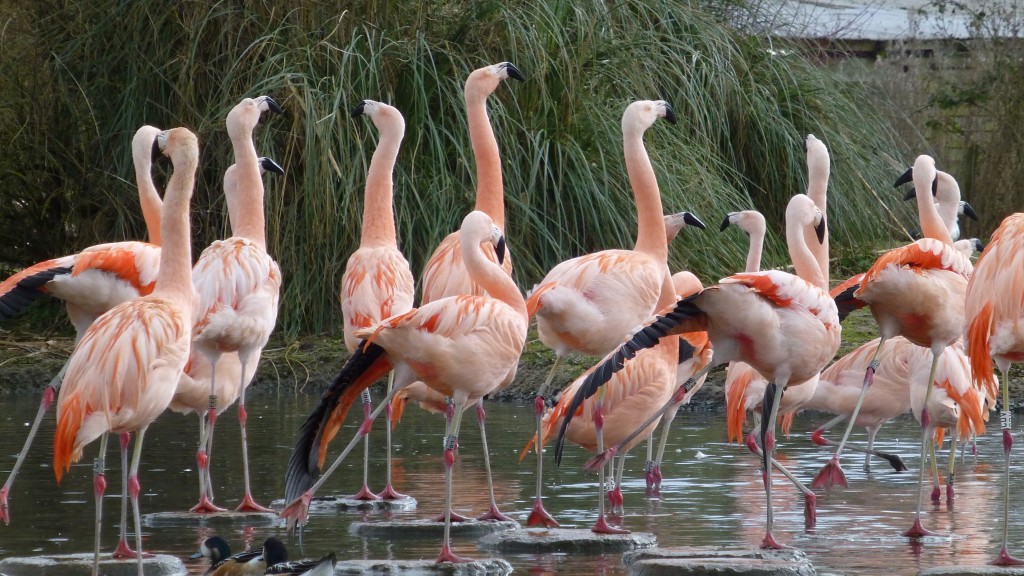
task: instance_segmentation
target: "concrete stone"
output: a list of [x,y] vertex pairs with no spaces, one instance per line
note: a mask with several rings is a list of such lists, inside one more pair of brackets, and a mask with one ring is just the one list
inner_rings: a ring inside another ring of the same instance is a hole
[[[354,522],[350,524],[350,532],[358,536],[367,537],[397,538],[402,537],[443,537],[444,523],[426,519],[416,520],[377,521],[367,522]],[[520,525],[514,521],[480,521],[471,519],[463,522],[452,522],[451,527],[451,535],[456,536],[476,536],[498,532],[518,529]]]
[[218,513],[200,514],[185,511],[173,512],[148,513],[142,516],[143,525],[150,528],[199,525],[222,526],[246,525],[255,526],[272,526],[283,522],[279,515],[275,513],[255,512],[235,512],[231,511]]
[[[89,553],[25,557],[9,557],[0,561],[0,574],[7,576],[90,576],[92,568],[93,554]],[[186,568],[180,559],[169,555],[158,555],[143,560],[144,576],[185,576]],[[137,576],[137,563],[136,559],[124,560],[111,560],[109,552],[100,556],[100,572],[105,576]]]
[[338,562],[335,568],[335,576],[352,576],[398,574],[412,576],[416,575],[487,576],[504,576],[512,573],[513,569],[510,563],[504,559],[478,559],[467,563],[453,564],[448,563],[438,564],[431,560],[351,560]]
[[1024,576],[1024,567],[1020,566],[1012,567],[1006,567],[986,565],[976,565],[974,566],[949,566],[933,567],[922,570],[918,572],[918,576],[988,576],[992,575],[1007,576]]
[[587,529],[555,528],[538,530],[521,530],[491,534],[481,539],[477,545],[482,548],[495,549],[504,553],[554,553],[558,552],[595,553],[618,553],[639,548],[648,548],[656,545],[656,538],[652,533],[639,532],[617,535],[598,535]]
[[804,554],[797,550],[732,549],[716,547],[681,547],[677,548],[660,548],[630,552],[624,555],[623,561],[630,569],[630,574],[636,576],[687,575],[756,576],[815,576],[815,570]]
[[[414,510],[417,506],[417,500],[410,496],[393,500],[375,500],[371,501],[355,499],[349,496],[324,496],[313,498],[310,503],[310,510],[325,510],[329,509],[366,511],[371,510]],[[277,508],[284,508],[286,502],[282,499],[272,501],[271,506]]]

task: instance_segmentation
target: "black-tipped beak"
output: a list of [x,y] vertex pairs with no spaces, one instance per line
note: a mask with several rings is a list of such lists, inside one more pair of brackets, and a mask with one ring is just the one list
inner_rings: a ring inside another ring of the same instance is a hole
[[976,239],[974,240],[975,244],[975,250],[979,253],[983,252],[986,246],[985,245],[980,239]]
[[272,159],[268,157],[260,157],[258,161],[262,169],[267,172],[271,172],[280,175],[284,175],[284,169]]
[[906,193],[903,200],[907,201],[914,200],[916,197],[916,189],[912,188],[910,188]]
[[908,168],[895,182],[893,187],[898,187],[904,184],[911,182],[913,177],[913,168]]
[[730,214],[727,214],[723,220],[720,225],[720,232],[723,231],[730,226],[731,222],[730,220],[731,216]]
[[817,238],[819,243],[823,243],[826,231],[826,220],[823,214],[821,220],[815,228]]
[[688,225],[696,227],[703,230],[706,229],[706,225],[698,218],[690,212],[684,212],[683,217],[684,222]]
[[934,178],[931,184],[931,189],[933,197],[937,195],[937,189],[938,177]]
[[264,96],[263,100],[267,105],[270,112],[277,114],[283,114],[283,109],[278,105],[274,99],[269,96]]
[[521,82],[524,82],[526,79],[522,72],[511,63],[507,61],[504,66],[507,73],[508,77]]
[[978,221],[979,219],[978,215],[970,204],[964,201],[962,204],[963,209],[963,213],[974,221]]
[[503,235],[500,236],[497,244],[495,248],[497,259],[499,265],[503,265],[506,249],[505,239]]
[[163,157],[162,151],[160,148],[158,140],[155,137],[152,145],[151,158],[151,162],[156,162],[159,158]]
[[351,115],[352,118],[356,118],[364,114],[365,107],[366,101],[360,101],[360,103],[352,110]]
[[665,107],[666,109],[665,118],[669,123],[674,125],[677,124],[677,117],[673,109],[670,105],[666,103]]

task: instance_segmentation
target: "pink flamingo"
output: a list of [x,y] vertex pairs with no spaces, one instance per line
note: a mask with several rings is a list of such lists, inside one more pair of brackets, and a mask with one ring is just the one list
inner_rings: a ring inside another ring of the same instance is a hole
[[174,171],[168,183],[161,223],[163,251],[155,286],[151,294],[116,306],[93,323],[79,341],[69,362],[58,401],[53,463],[58,483],[73,461],[80,460],[84,446],[97,438],[101,439],[100,453],[94,466],[94,488],[96,499],[96,515],[93,574],[97,576],[102,512],[102,496],[105,488],[104,462],[107,434],[138,432],[128,485],[134,511],[138,574],[143,575],[138,470],[142,444],[147,426],[167,408],[188,357],[194,291],[191,280],[191,250],[189,228],[189,203],[194,186],[198,155],[198,144],[195,135],[182,127],[158,134],[157,145],[174,164]]
[[[50,294],[63,300],[76,332],[76,344],[95,319],[114,306],[152,292],[159,267],[161,200],[151,177],[152,156],[159,129],[148,125],[137,130],[132,141],[132,154],[140,203],[151,243],[133,241],[103,244],[87,248],[78,254],[47,261],[28,268],[0,284],[0,318],[10,318],[42,294]],[[67,367],[66,363],[44,389],[40,405],[22,449],[0,493],[0,519],[7,525],[10,520],[8,497],[10,490],[31,446],[43,417],[55,398]],[[114,553],[115,558],[135,556],[126,541],[127,493],[122,497],[121,532],[118,545]],[[127,434],[121,437],[123,485],[127,485]]]
[[1021,565],[1023,561],[1008,553],[1009,464],[1012,445],[1012,413],[1009,407],[1009,368],[1011,363],[1024,360],[1024,270],[1024,213],[1015,213],[1005,218],[995,232],[979,259],[966,291],[966,334],[967,350],[975,383],[990,389],[999,388],[992,367],[993,359],[1003,377],[1001,424],[1005,459],[1002,545],[994,565]]
[[[413,308],[415,286],[409,264],[398,248],[393,210],[393,187],[392,174],[405,128],[404,120],[400,112],[393,106],[365,99],[352,112],[353,117],[368,115],[380,132],[380,140],[371,160],[367,175],[360,247],[348,259],[341,286],[341,306],[344,324],[345,344],[351,354],[361,341],[355,335],[356,331],[375,325],[385,318],[405,313]],[[402,497],[392,486],[391,463],[391,415],[388,409],[385,415],[387,426],[387,479],[385,488],[378,497],[370,491],[367,484],[369,447],[368,436],[364,437],[364,468],[362,489],[355,497],[361,499],[396,499]],[[369,408],[368,389],[364,393],[364,407]],[[389,393],[393,382],[389,378]]]
[[[571,259],[556,265],[534,289],[530,297],[531,307],[537,308],[537,327],[539,338],[556,352],[556,359],[544,382],[540,385],[535,401],[536,438],[543,439],[542,422],[545,405],[544,394],[563,358],[572,352],[602,356],[615,349],[630,332],[652,314],[668,276],[666,230],[659,187],[643,141],[644,134],[660,117],[675,124],[675,114],[668,102],[644,100],[631,103],[622,116],[623,146],[627,171],[637,206],[638,220],[637,242],[633,250],[606,250]],[[544,508],[542,501],[542,452],[539,442],[535,448],[537,455],[536,495],[527,525],[558,526],[556,522]]]
[[[706,330],[714,350],[713,361],[702,372],[732,360],[744,360],[772,381],[765,391],[765,408],[769,415],[762,423],[764,481],[767,503],[766,533],[762,547],[780,548],[772,533],[773,517],[771,502],[771,465],[782,468],[772,458],[774,446],[774,429],[778,408],[777,396],[789,386],[796,386],[817,375],[838,349],[841,331],[836,306],[826,290],[817,261],[804,240],[803,227],[814,226],[819,242],[824,236],[825,222],[820,211],[809,197],[801,194],[793,197],[787,208],[787,240],[797,276],[776,270],[766,272],[737,274],[676,303],[670,311],[639,331],[593,371],[579,390],[566,411],[556,448],[558,458],[565,430],[584,398],[593,394],[642,349],[658,345],[661,338],[686,332]],[[591,460],[587,467],[600,466],[634,435],[630,435],[622,442]],[[637,429],[636,435],[671,406],[671,401]],[[676,396],[693,386],[699,372],[678,389]]]
[[[913,343],[930,349],[933,357],[932,370],[928,382],[932,382],[943,349],[954,342],[964,330],[963,308],[957,304],[962,301],[972,267],[970,261],[953,248],[950,234],[943,224],[928,193],[936,180],[934,159],[923,155],[916,159],[912,171],[922,231],[926,237],[906,246],[894,249],[882,255],[860,281],[859,288],[847,288],[837,299],[841,308],[848,309],[868,305],[879,327],[880,339],[875,356],[867,369],[859,400],[835,455],[815,478],[815,485],[845,484],[846,480],[838,459],[852,429],[877,366],[877,355],[886,341],[900,334]],[[919,494],[923,483],[923,466],[928,445],[929,413],[927,409],[933,386],[926,386],[922,426],[925,430],[922,437],[921,460],[918,482]],[[921,506],[918,500],[914,524],[904,535],[914,538],[930,534],[921,523]]]
[[[373,327],[358,331],[356,335],[364,340],[347,362],[301,428],[286,474],[286,499],[289,503],[281,513],[291,528],[307,519],[309,502],[315,493],[370,427],[372,421],[389,403],[395,394],[414,381],[422,381],[451,399],[446,408],[448,424],[444,441],[445,477],[445,533],[438,562],[459,562],[464,560],[453,554],[450,545],[451,501],[451,475],[462,412],[487,394],[512,381],[524,345],[529,317],[525,301],[511,277],[485,255],[481,243],[490,242],[501,262],[504,251],[504,241],[499,229],[485,213],[474,210],[463,220],[460,237],[463,260],[474,282],[485,289],[489,296],[463,295],[450,297],[425,304],[404,314],[388,318]],[[394,389],[364,422],[355,436],[327,471],[314,482],[321,470],[329,443],[337,433],[349,409],[362,390],[393,369],[396,375]]]
[[[216,241],[203,251],[193,270],[193,279],[199,300],[193,327],[193,346],[187,373],[195,383],[199,374],[209,375],[209,401],[206,426],[201,431],[197,461],[201,476],[206,474],[218,408],[217,365],[223,355],[237,354],[240,367],[238,371],[238,412],[241,434],[245,494],[236,511],[272,511],[255,502],[251,494],[246,435],[245,391],[253,375],[261,353],[276,323],[281,277],[279,266],[267,253],[263,204],[264,187],[260,174],[259,160],[252,139],[252,133],[263,111],[280,112],[280,108],[268,95],[253,99],[245,98],[228,113],[226,125],[232,144],[237,172],[234,194],[225,194],[233,237]],[[208,493],[203,493],[193,512],[223,511],[211,502]],[[210,368],[200,368],[205,361]]]

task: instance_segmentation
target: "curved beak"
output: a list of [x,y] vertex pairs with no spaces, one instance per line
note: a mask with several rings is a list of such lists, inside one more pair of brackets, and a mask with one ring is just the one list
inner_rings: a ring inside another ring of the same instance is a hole
[[365,106],[366,102],[361,100],[358,105],[352,110],[351,114],[351,118],[356,118],[364,114]]
[[913,177],[913,168],[911,167],[904,172],[900,177],[898,177],[894,184],[894,187],[898,187],[904,184],[911,182]]
[[693,214],[689,212],[684,212],[683,217],[684,222],[688,225],[696,227],[703,230],[706,229],[706,225],[698,218]]
[[975,244],[975,247],[976,251],[980,253],[983,252],[986,246],[985,245],[980,239],[976,239],[974,240]]
[[497,245],[495,246],[495,250],[498,262],[499,265],[503,265],[506,249],[506,245],[504,236],[503,235],[499,237]]
[[511,62],[505,62],[504,66],[509,78],[511,78],[521,82],[524,82],[526,79],[519,69],[515,67]]
[[937,195],[937,178],[938,177],[934,178],[931,185],[931,189],[933,196],[933,197]]
[[916,191],[912,186],[906,193],[903,200],[907,201],[914,200],[916,197]]
[[666,103],[665,107],[666,109],[665,118],[669,123],[674,125],[677,124],[677,117],[674,110],[670,104]]
[[271,172],[280,175],[284,175],[284,169],[272,159],[268,157],[260,157],[258,160],[260,166],[263,170],[267,172]]
[[819,243],[823,243],[826,231],[826,220],[823,214],[821,220],[815,228],[817,238]]
[[978,215],[970,204],[966,202],[962,202],[963,213],[974,221],[978,221],[979,219]]
[[283,109],[269,96],[262,96],[262,102],[266,104],[269,111],[276,114],[283,114]]
[[731,216],[731,214],[727,214],[724,218],[720,225],[720,231],[723,231],[730,226],[731,222],[730,220]]

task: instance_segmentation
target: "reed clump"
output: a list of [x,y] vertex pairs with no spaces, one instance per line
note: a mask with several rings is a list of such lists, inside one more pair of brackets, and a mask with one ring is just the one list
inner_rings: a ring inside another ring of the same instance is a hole
[[[708,4],[680,0],[393,1],[315,2],[92,2],[69,0],[2,5],[5,39],[17,57],[2,60],[0,72],[11,80],[0,88],[0,131],[5,134],[0,162],[0,242],[7,246],[1,259],[18,266],[98,242],[143,237],[129,155],[130,136],[140,124],[192,127],[202,142],[202,164],[193,212],[196,249],[228,233],[220,178],[231,161],[224,115],[242,97],[269,93],[287,109],[285,118],[272,118],[256,132],[257,149],[285,166],[286,176],[267,179],[268,246],[286,276],[278,323],[290,334],[340,331],[337,290],[345,260],[358,243],[363,184],[375,137],[365,122],[351,122],[347,112],[364,97],[390,102],[403,112],[408,127],[396,170],[396,211],[401,245],[417,274],[436,243],[456,227],[473,202],[475,174],[461,90],[467,73],[481,65],[509,60],[527,75],[526,83],[501,86],[488,106],[503,157],[509,243],[515,254],[516,280],[526,289],[559,260],[597,249],[633,245],[635,212],[623,165],[620,120],[625,105],[637,98],[665,98],[681,117],[678,127],[660,123],[646,135],[667,211],[692,210],[712,225],[728,211],[757,207],[769,218],[766,266],[784,265],[782,212],[789,195],[806,190],[803,137],[812,132],[828,144],[833,160],[829,212],[833,250],[841,257],[860,254],[902,232],[893,211],[906,214],[889,187],[906,160],[888,123],[874,115],[860,83],[843,79],[805,57],[798,46],[738,30]],[[742,267],[746,237],[709,231],[686,233],[671,247],[671,267],[691,269],[709,283]]]

